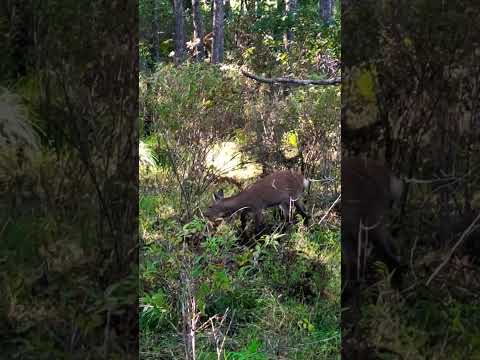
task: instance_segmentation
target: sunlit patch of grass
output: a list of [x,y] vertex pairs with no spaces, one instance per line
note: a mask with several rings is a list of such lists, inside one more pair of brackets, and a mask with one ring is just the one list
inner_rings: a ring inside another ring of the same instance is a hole
[[242,153],[240,147],[237,143],[231,141],[229,142],[223,142],[214,146],[207,158],[207,164],[217,169],[223,176],[227,176],[241,180],[256,178],[263,172],[260,164],[254,162],[250,159],[246,158],[245,154]]
[[157,163],[157,159],[154,154],[152,150],[150,148],[144,141],[140,140],[139,143],[139,163],[140,167],[145,166],[155,167]]

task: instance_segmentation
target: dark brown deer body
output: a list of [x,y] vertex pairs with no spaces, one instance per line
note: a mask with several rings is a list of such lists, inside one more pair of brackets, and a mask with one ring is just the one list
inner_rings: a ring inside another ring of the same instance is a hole
[[244,228],[246,223],[246,215],[251,212],[254,216],[256,233],[260,233],[260,226],[263,221],[262,210],[272,207],[280,207],[285,218],[289,218],[290,210],[293,206],[304,218],[307,222],[308,216],[305,211],[305,208],[300,198],[308,186],[309,182],[299,173],[288,171],[277,171],[259,180],[238,194],[228,198],[223,198],[223,192],[215,194],[215,201],[207,210],[205,214],[209,219],[224,218],[237,212],[241,212],[242,228]]
[[360,254],[365,253],[365,244],[367,240],[381,256],[387,265],[392,268],[399,266],[400,260],[393,249],[391,236],[387,230],[388,217],[393,203],[399,200],[402,192],[402,181],[392,174],[386,167],[375,161],[356,158],[342,159],[342,259],[347,281],[359,277],[357,271],[360,267],[358,261],[363,258]]

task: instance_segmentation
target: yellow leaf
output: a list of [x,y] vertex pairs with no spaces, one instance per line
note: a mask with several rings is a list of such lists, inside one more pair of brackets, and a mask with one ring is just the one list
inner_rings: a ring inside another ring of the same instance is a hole
[[403,40],[404,43],[406,47],[410,49],[413,48],[413,42],[409,37],[405,37]]
[[212,107],[213,103],[213,101],[211,100],[203,99],[202,104],[205,109],[209,109],[208,108]]
[[375,89],[374,79],[371,71],[367,70],[364,70],[358,77],[356,83],[358,91],[362,97],[363,96],[366,100],[373,102],[375,101],[375,92],[374,87]]

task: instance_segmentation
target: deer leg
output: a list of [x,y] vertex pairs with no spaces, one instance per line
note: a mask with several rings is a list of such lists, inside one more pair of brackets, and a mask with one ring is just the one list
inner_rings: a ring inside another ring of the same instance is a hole
[[256,235],[260,234],[263,230],[263,215],[261,210],[256,212],[255,213],[254,217],[255,225],[255,235]]
[[355,239],[349,231],[342,226],[341,237],[342,263],[342,272],[344,279],[342,279],[342,283],[343,281],[347,284],[352,281],[355,277],[354,271],[356,263],[356,241],[352,241]]
[[396,255],[392,244],[392,240],[385,228],[383,224],[378,228],[373,230],[370,235],[374,242],[376,249],[377,247],[381,254],[386,261],[386,264],[390,267],[395,268],[400,266],[400,257]]
[[297,211],[301,214],[304,219],[304,224],[307,225],[308,225],[309,220],[309,216],[306,211],[305,207],[302,201],[300,199],[296,201],[295,200],[294,204]]
[[341,264],[342,262],[341,271],[342,290],[341,295],[342,306],[347,307],[354,305],[356,303],[358,294],[359,284],[356,274],[357,261],[360,261],[357,256],[357,246],[358,242],[356,241],[358,234],[354,234],[346,227],[342,225],[341,236],[341,247],[342,255]]
[[280,209],[282,214],[282,223],[279,229],[282,230],[286,227],[285,226],[289,224],[290,223],[289,210],[288,205],[287,205],[283,203],[279,204],[279,206]]
[[245,210],[241,212],[241,217],[240,215],[241,222],[241,226],[242,232],[245,231],[246,227],[248,211]]
[[241,227],[241,231],[239,236],[240,240],[240,244],[244,245],[248,245],[248,244],[250,240],[246,231],[246,227],[248,218],[249,211],[248,210],[244,210],[240,212]]
[[391,283],[394,288],[400,288],[402,284],[402,273],[405,269],[401,264],[401,259],[395,252],[390,234],[386,229],[384,225],[381,225],[380,228],[376,229],[370,234],[373,242],[374,242],[374,247],[378,252],[381,258],[385,263],[388,267],[390,271],[395,270],[392,279],[392,283]]
[[282,213],[284,222],[288,222],[290,221],[289,216],[289,208],[287,204],[282,203],[282,204],[279,205],[280,208]]
[[[367,256],[364,253],[368,241],[372,243],[375,251],[382,261],[391,269],[398,267],[400,264],[400,258],[396,255],[392,245],[391,238],[383,222],[371,227],[364,225],[358,233],[357,245],[361,248],[358,249],[362,255],[357,257]],[[358,245],[358,241],[362,240],[363,243]]]

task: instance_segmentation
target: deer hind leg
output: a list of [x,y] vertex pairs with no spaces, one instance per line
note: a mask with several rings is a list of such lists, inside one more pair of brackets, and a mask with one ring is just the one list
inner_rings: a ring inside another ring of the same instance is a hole
[[370,232],[369,236],[374,246],[374,250],[377,252],[381,259],[387,266],[390,272],[394,271],[391,284],[394,288],[400,288],[402,284],[402,274],[406,268],[401,264],[401,258],[397,255],[392,242],[392,238],[383,223],[380,227]]
[[358,259],[357,252],[358,239],[357,238],[358,234],[354,234],[350,231],[349,231],[347,226],[342,226],[341,233],[341,247],[342,255],[341,264],[342,298],[342,304],[346,301],[352,299],[355,295],[358,283],[357,274],[357,264],[360,259]]
[[301,214],[304,220],[304,224],[307,225],[308,225],[309,219],[310,218],[306,211],[305,205],[303,203],[299,198],[298,200],[294,202],[295,207],[297,211]]
[[282,214],[282,222],[279,227],[280,231],[283,231],[285,228],[290,222],[289,209],[287,204],[282,203],[278,205],[280,209]]
[[241,231],[239,235],[240,243],[240,244],[244,245],[248,245],[249,244],[251,239],[249,239],[246,229],[249,212],[248,210],[244,210],[240,212],[241,227]]
[[391,271],[394,268],[399,267],[401,260],[399,256],[395,254],[394,248],[392,244],[392,239],[385,227],[382,223],[378,228],[371,231],[369,235],[374,244],[375,248],[379,251],[385,262],[389,267]]
[[255,230],[255,236],[260,234],[264,230],[263,227],[263,215],[261,210],[254,212]]
[[286,223],[290,222],[289,209],[289,208],[288,204],[282,203],[279,206],[281,210],[284,222]]
[[242,212],[241,210],[240,220],[241,218],[241,228],[242,232],[244,232],[246,228],[248,217],[248,212],[247,210],[243,210]]

